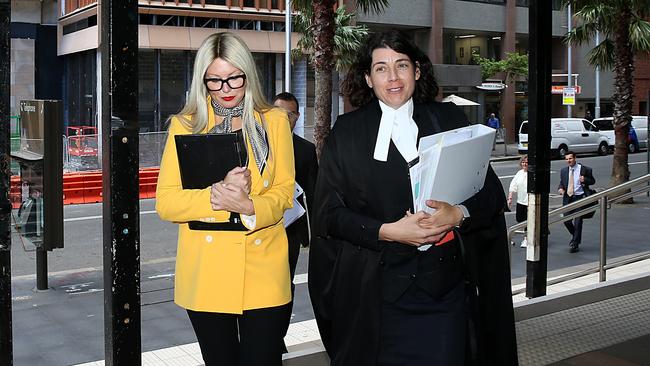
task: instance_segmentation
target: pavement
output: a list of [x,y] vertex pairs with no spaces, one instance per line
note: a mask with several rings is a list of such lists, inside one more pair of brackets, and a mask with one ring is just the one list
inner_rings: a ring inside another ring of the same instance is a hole
[[[585,366],[590,365],[625,366],[650,365],[650,353],[646,352],[650,344],[650,288],[552,313],[516,322],[520,366],[533,366],[553,364],[559,366]],[[142,366],[203,366],[199,345],[196,342],[142,353]],[[315,321],[313,319],[291,324],[285,341],[288,346],[289,354],[285,355],[285,363],[308,352],[322,352],[323,348]],[[568,296],[599,286],[597,273],[577,279],[549,286],[547,290],[547,297],[557,297]],[[650,260],[645,260],[607,271],[608,282],[622,282],[643,277],[650,278]],[[512,296],[516,311],[520,307],[540,300],[538,299],[527,299],[524,294]],[[76,365],[79,366],[104,366],[103,360]],[[522,285],[514,285],[513,291],[519,289]],[[318,366],[310,362],[309,366]]]
[[[650,354],[644,351],[650,348],[650,292],[647,288],[631,293],[623,293],[604,300],[594,300],[572,308],[517,321],[520,365],[604,365],[619,366],[650,365]],[[96,287],[98,268],[88,268],[89,271],[59,272],[50,276],[51,291],[34,292],[32,276],[27,275],[14,278],[14,328],[15,340],[24,343],[14,351],[15,366],[60,365],[94,366],[105,364],[97,357],[103,335],[103,297],[100,285]],[[170,301],[173,293],[173,261],[147,261],[143,258],[142,273],[153,273],[142,279],[142,365],[160,366],[183,365],[188,366],[203,365],[199,348],[185,313]],[[641,277],[650,278],[650,260],[645,260],[607,271],[607,282],[599,283],[596,274],[547,287],[547,296],[529,300],[522,294],[513,296],[516,311],[546,299],[563,299],[613,283],[630,281]],[[285,365],[297,365],[297,357],[312,352],[323,352],[316,323],[309,314],[297,313],[294,318],[285,339],[289,352],[285,357]],[[496,144],[491,161],[514,160],[519,158],[516,145]],[[555,271],[549,262],[549,278],[579,271],[594,260],[586,255],[597,252],[597,248],[584,248],[585,263]],[[637,244],[650,252],[647,233],[637,224],[631,233]],[[306,300],[307,274],[301,274],[295,278],[297,293],[301,292]],[[52,329],[52,323],[62,331],[44,339],[38,335],[46,329]],[[512,248],[514,261],[526,251],[517,247]],[[523,279],[513,279],[513,291],[523,287]],[[635,210],[650,210],[650,199],[647,199]],[[300,308],[309,307],[309,303],[295,305]],[[322,364],[308,362],[309,366],[318,366]],[[33,343],[25,346],[31,338]]]

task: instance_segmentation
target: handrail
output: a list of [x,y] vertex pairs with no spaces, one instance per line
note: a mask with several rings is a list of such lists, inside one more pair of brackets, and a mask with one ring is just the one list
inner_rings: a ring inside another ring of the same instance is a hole
[[[581,199],[572,203],[553,210],[548,213],[548,225],[566,221],[599,210],[600,212],[600,252],[599,265],[588,269],[560,277],[547,281],[547,286],[559,283],[594,273],[599,273],[599,281],[602,282],[606,280],[606,270],[643,260],[650,258],[650,253],[641,254],[609,264],[606,263],[607,234],[607,209],[611,208],[611,204],[615,203],[646,192],[650,192],[650,174],[648,174]],[[508,244],[512,239],[512,235],[515,231],[523,229],[527,226],[527,219],[510,227],[507,232]],[[513,296],[525,292],[525,287],[512,292]]]

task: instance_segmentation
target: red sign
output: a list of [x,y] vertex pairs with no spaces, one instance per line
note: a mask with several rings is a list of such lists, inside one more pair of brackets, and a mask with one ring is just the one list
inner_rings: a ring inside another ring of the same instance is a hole
[[[565,86],[566,85],[553,85],[551,89],[551,93],[554,94],[563,94]],[[581,94],[581,86],[577,85],[575,85],[571,87],[575,89],[575,94]]]

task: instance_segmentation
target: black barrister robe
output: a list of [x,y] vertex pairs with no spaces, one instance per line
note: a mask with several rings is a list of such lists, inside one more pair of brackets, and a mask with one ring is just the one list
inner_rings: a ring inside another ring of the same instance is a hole
[[[333,365],[350,366],[375,365],[380,346],[382,293],[387,287],[382,281],[385,247],[400,244],[377,241],[380,224],[395,221],[404,216],[406,210],[412,209],[412,199],[407,164],[391,141],[387,163],[372,159],[382,112],[376,99],[368,105],[339,117],[322,153],[313,210],[314,224],[309,263],[309,291],[322,339]],[[468,327],[472,336],[468,338],[468,364],[493,365],[517,365],[517,358],[504,211],[506,201],[501,184],[490,166],[483,190],[463,203],[471,214],[458,231],[464,243],[469,300],[468,311]],[[419,137],[468,125],[467,119],[463,112],[450,103],[415,104],[413,118],[419,129]],[[427,347],[427,341],[423,338],[421,347]]]

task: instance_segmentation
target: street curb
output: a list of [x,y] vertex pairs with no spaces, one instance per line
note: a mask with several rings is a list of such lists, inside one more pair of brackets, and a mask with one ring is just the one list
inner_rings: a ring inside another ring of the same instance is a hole
[[519,158],[522,156],[518,155],[514,155],[510,156],[500,156],[494,157],[494,156],[490,158],[490,162],[508,161],[521,159]]

